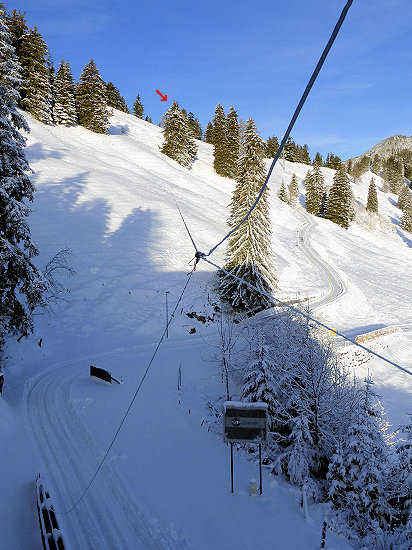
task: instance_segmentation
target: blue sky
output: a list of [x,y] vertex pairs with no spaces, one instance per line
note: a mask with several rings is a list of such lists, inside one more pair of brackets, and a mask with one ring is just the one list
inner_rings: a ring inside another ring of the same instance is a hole
[[[170,103],[161,102],[155,90],[159,90],[197,116],[204,127],[212,117],[217,103],[221,102],[226,111],[233,105],[242,119],[253,117],[264,140],[270,135],[282,136],[302,93],[345,3],[345,0],[170,0],[15,0],[6,2],[7,9],[25,11],[29,26],[36,25],[43,36],[57,65],[62,57],[68,61],[77,80],[86,64],[93,57],[103,79],[115,83],[131,108],[137,93],[141,96],[147,113],[157,124]],[[309,144],[311,154],[333,152],[344,159],[361,154],[380,141],[394,134],[412,135],[412,12],[410,0],[354,0],[344,25],[292,133],[296,142]]]

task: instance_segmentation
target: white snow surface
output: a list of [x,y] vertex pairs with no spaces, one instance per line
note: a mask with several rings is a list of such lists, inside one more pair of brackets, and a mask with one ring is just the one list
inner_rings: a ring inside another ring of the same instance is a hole
[[[249,481],[258,476],[257,465],[241,451],[235,451],[235,495],[230,493],[230,450],[205,421],[205,398],[225,395],[218,364],[205,360],[204,341],[217,331],[212,321],[204,325],[184,312],[212,313],[214,269],[202,261],[194,274],[158,354],[113,447],[89,491],[71,513],[62,515],[78,501],[107,449],[165,328],[165,296],[171,313],[186,281],[194,249],[176,208],[176,198],[198,248],[206,253],[227,231],[228,206],[235,182],[214,174],[212,146],[201,142],[192,170],[187,170],[160,153],[162,129],[132,116],[114,110],[109,136],[94,134],[80,127],[45,126],[27,116],[31,129],[26,150],[36,190],[30,222],[32,234],[41,251],[37,264],[43,267],[57,251],[67,247],[74,252],[70,262],[78,275],[63,281],[65,288],[52,316],[37,311],[34,335],[25,341],[9,343],[4,398],[0,399],[1,479],[0,549],[41,550],[34,496],[36,474],[40,472],[54,501],[60,527],[70,550],[121,548],[251,550],[270,549],[307,550],[319,548],[324,508],[313,504],[305,521],[297,489],[264,470],[262,496],[249,496]],[[297,174],[303,203],[305,165],[281,161],[270,180],[274,262],[279,280],[278,296],[281,300],[309,297],[316,317],[352,338],[380,327],[398,326],[401,330],[366,344],[412,371],[412,280],[411,235],[400,229],[396,197],[377,191],[381,218],[372,231],[362,226],[371,221],[362,211],[347,231],[326,220],[308,216],[278,200],[276,193],[282,181],[288,185],[293,172]],[[412,377],[373,357],[355,372],[361,378],[369,372],[395,427],[411,412]],[[89,377],[90,364],[109,371],[123,383],[111,385]],[[370,173],[352,187],[358,202],[365,206]],[[328,534],[328,549],[343,550],[351,547],[342,539]],[[218,265],[224,261],[225,246],[220,247],[211,257]],[[331,186],[334,170],[323,169],[327,185]],[[179,364],[182,371],[182,391],[176,391]],[[374,175],[379,190],[383,181]]]

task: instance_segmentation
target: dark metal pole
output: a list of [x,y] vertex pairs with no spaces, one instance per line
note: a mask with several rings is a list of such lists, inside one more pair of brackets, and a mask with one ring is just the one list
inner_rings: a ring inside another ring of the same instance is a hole
[[260,495],[262,495],[262,469],[261,452],[261,444],[259,444],[259,464],[260,482]]
[[168,295],[169,291],[166,291],[166,338],[168,338],[168,321],[169,323],[168,314]]
[[234,493],[233,475],[233,443],[230,443],[231,449],[231,492]]

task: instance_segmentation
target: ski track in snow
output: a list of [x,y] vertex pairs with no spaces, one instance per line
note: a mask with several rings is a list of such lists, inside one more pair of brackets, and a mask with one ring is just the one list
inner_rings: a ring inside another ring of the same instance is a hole
[[174,540],[172,533],[166,533],[147,519],[129,493],[125,485],[112,469],[107,460],[103,465],[95,481],[91,486],[84,497],[70,514],[59,513],[70,509],[82,494],[97,468],[102,457],[102,451],[97,448],[93,439],[79,420],[70,397],[71,384],[81,375],[81,366],[67,367],[56,369],[42,374],[29,382],[25,396],[26,416],[43,464],[46,474],[44,478],[51,481],[53,488],[59,488],[52,495],[53,501],[61,504],[55,508],[68,548],[82,550],[87,548],[145,550],[188,550],[186,543],[181,540]]

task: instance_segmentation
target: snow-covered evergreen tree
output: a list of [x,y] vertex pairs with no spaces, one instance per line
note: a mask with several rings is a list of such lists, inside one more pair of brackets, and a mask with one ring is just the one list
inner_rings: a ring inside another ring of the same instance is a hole
[[106,91],[107,105],[110,107],[115,108],[126,113],[130,113],[125,100],[123,96],[121,96],[120,92],[116,86],[111,82],[106,83]]
[[[400,432],[401,440],[396,447],[397,459],[394,469],[392,483],[393,490],[394,495],[391,501],[394,507],[399,512],[399,521],[402,526],[406,526],[411,520],[412,510],[412,416],[409,424],[402,426]],[[412,529],[410,532],[412,542]]]
[[401,228],[407,231],[412,232],[412,201],[411,201],[404,205],[403,214],[401,220]]
[[76,99],[79,124],[94,132],[99,133],[107,134],[109,126],[106,93],[106,87],[93,60],[93,58],[85,67],[80,78],[80,82],[77,86],[76,93]]
[[[229,238],[227,253],[228,259],[225,269],[232,274],[247,281],[261,290],[272,293],[276,287],[276,281],[271,260],[271,227],[269,215],[268,194],[266,190],[258,203],[248,218]],[[231,212],[229,224],[231,228],[235,228],[244,217],[254,202],[265,180],[265,166],[263,160],[264,145],[256,130],[255,122],[249,118],[245,131],[244,153],[238,162],[238,169],[236,177],[236,185],[230,206]],[[222,297],[230,302],[233,307],[243,309],[258,308],[265,308],[271,304],[271,300],[229,276],[222,273],[219,289]]]
[[298,204],[299,192],[298,184],[296,175],[297,174],[293,173],[291,180],[289,184],[289,202],[290,206],[295,206]]
[[274,158],[279,148],[279,145],[278,138],[275,136],[271,137],[269,137],[265,145],[265,157],[268,158]]
[[6,14],[3,6],[3,11],[5,14],[5,22],[8,29],[9,36],[10,40],[15,52],[15,53],[20,63],[20,51],[23,38],[29,31],[25,18],[25,13],[26,12],[22,13],[14,8],[10,14]]
[[313,163],[312,163],[314,167],[316,165],[320,167],[323,166],[323,160],[322,155],[318,152],[317,152],[314,159]]
[[308,172],[305,179],[305,191],[306,189],[305,200],[306,210],[310,213],[320,217],[322,210],[322,203],[325,190],[324,178],[319,165],[314,165],[313,170]]
[[29,33],[23,36],[20,49],[20,60],[23,70],[23,80],[21,106],[33,116],[33,117],[46,124],[52,124],[52,93],[50,79],[50,70],[48,64],[48,50],[45,42],[35,26]]
[[25,140],[19,130],[30,131],[24,118],[16,109],[19,97],[17,91],[21,83],[20,67],[10,42],[6,25],[4,10],[0,5],[0,326],[0,339],[6,334],[25,336],[31,332],[33,326],[32,313],[36,305],[44,305],[44,295],[47,285],[42,275],[31,261],[37,254],[37,248],[31,238],[27,218],[30,211],[25,201],[32,201],[34,188],[27,174],[29,167],[23,151]]
[[234,178],[237,171],[237,162],[239,158],[240,145],[239,136],[239,125],[237,113],[235,109],[232,106],[226,118],[226,159],[225,174],[227,177]]
[[297,162],[297,158],[296,145],[292,138],[289,136],[284,146],[282,154],[284,159],[293,162]]
[[399,193],[397,207],[403,211],[404,211],[405,207],[408,207],[412,202],[412,193],[409,187],[405,182],[401,187]]
[[226,176],[226,164],[227,160],[226,156],[227,152],[226,143],[226,133],[227,129],[226,118],[222,105],[218,104],[215,110],[215,114],[213,118],[213,134],[214,156],[214,161],[213,165],[215,170],[219,175]]
[[75,94],[75,86],[69,63],[62,59],[55,78],[54,87],[55,91],[54,110],[54,120],[56,124],[60,124],[68,126],[75,125],[77,122],[77,116]]
[[353,196],[348,177],[342,164],[338,169],[333,179],[333,184],[330,190],[326,210],[326,218],[341,226],[347,230],[350,222],[353,217],[353,205],[352,207]]
[[377,213],[378,211],[378,205],[377,192],[375,184],[374,179],[372,178],[369,186],[368,193],[366,209],[368,212],[372,212]]
[[164,117],[164,127],[163,131],[165,140],[161,149],[161,152],[173,159],[183,166],[190,168],[196,155],[197,150],[197,146],[192,138],[187,119],[184,113],[179,107],[178,102],[174,101]]
[[286,190],[286,188],[283,181],[282,182],[280,188],[278,192],[278,198],[283,201],[283,202],[288,203],[288,198]]
[[376,537],[389,528],[394,511],[390,504],[387,491],[389,466],[389,457],[388,448],[382,433],[378,414],[373,405],[373,394],[370,387],[371,381],[367,380],[362,390],[362,395],[358,406],[352,416],[346,436],[342,441],[342,453],[335,453],[330,465],[328,475],[328,480],[330,484],[329,495],[334,505],[353,532],[363,537]]
[[140,95],[138,94],[135,101],[133,105],[133,114],[137,117],[142,119],[143,117],[144,111],[144,107],[141,101]]
[[375,154],[372,160],[370,168],[373,173],[379,176],[382,164],[382,162],[378,154]]
[[252,358],[246,368],[242,390],[242,400],[253,402],[263,402],[267,403],[269,417],[273,417],[277,406],[277,401],[276,397],[277,387],[275,374],[272,355],[269,347],[264,344],[262,335],[259,335],[252,350]]
[[202,140],[202,134],[203,136],[202,128],[198,119],[192,112],[188,112],[187,119],[190,133],[190,137],[194,139]]

